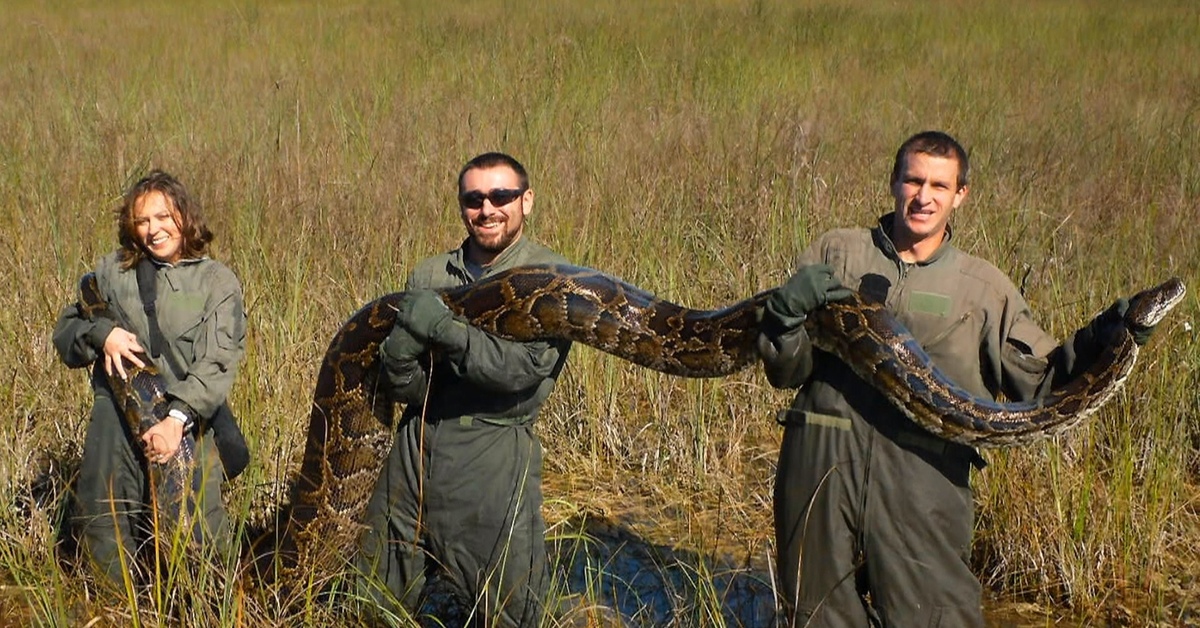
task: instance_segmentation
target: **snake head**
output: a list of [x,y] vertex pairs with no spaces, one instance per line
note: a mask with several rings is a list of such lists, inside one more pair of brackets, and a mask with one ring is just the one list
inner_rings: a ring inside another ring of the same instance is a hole
[[1132,329],[1144,329],[1153,327],[1159,323],[1169,310],[1176,306],[1182,300],[1186,293],[1186,287],[1178,277],[1173,277],[1161,284],[1138,293],[1129,299],[1129,306],[1125,313],[1124,320],[1126,326]]

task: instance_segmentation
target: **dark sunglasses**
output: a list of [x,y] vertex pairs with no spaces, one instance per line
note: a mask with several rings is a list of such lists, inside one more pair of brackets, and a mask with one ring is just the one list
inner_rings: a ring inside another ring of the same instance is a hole
[[494,207],[501,207],[513,202],[525,192],[525,189],[518,189],[496,188],[485,193],[477,190],[461,193],[458,198],[461,206],[472,209],[482,209],[485,199],[491,202]]

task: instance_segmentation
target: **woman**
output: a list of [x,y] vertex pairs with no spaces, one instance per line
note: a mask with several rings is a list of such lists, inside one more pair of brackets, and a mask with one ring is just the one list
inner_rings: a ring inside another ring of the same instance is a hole
[[[119,249],[101,259],[95,271],[99,293],[107,301],[110,318],[90,319],[75,305],[65,308],[57,322],[52,340],[63,362],[72,369],[95,363],[91,379],[95,399],[85,439],[73,521],[78,527],[82,550],[101,573],[119,584],[126,578],[125,569],[135,564],[136,548],[149,537],[154,521],[147,506],[150,501],[148,465],[170,463],[189,434],[196,435],[190,499],[184,501],[190,537],[212,544],[223,556],[231,544],[229,525],[220,500],[221,465],[211,432],[202,430],[206,422],[226,400],[244,352],[245,320],[240,282],[228,267],[206,256],[213,236],[183,185],[171,175],[155,169],[126,192],[118,217]],[[168,415],[138,437],[133,434],[114,402],[107,375],[126,375],[122,360],[142,367],[144,354],[152,354],[166,384]],[[151,319],[139,294],[138,265],[143,266],[142,289],[152,282],[155,296]]]

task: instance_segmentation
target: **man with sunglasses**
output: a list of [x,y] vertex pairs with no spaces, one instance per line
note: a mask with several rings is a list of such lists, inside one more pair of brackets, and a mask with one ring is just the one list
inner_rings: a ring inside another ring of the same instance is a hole
[[[971,467],[985,464],[975,449],[947,441],[921,429],[834,356],[813,349],[802,324],[807,314],[827,303],[848,297],[850,286],[868,299],[881,303],[910,330],[937,367],[970,394],[985,399],[1031,400],[1068,380],[1091,363],[1120,327],[1129,301],[1120,300],[1061,345],[1037,326],[1022,295],[999,269],[954,247],[949,220],[968,195],[968,156],[960,144],[944,132],[929,131],[909,137],[896,154],[889,186],[895,205],[872,229],[837,229],[819,236],[801,256],[798,270],[766,303],[759,346],[770,383],[779,388],[800,388],[790,408],[779,414],[784,429],[775,484],[774,509],[781,594],[792,626],[983,626],[980,584],[969,568],[974,504],[969,482]],[[1151,328],[1131,330],[1139,345],[1149,340]]]
[[549,582],[545,548],[541,482],[542,448],[532,424],[564,366],[569,342],[509,342],[491,336],[454,318],[433,289],[462,286],[517,266],[567,261],[523,232],[535,198],[523,165],[506,153],[485,153],[468,161],[458,176],[458,208],[468,236],[457,249],[421,261],[408,277],[395,328],[381,347],[382,373],[392,400],[406,404],[390,456],[370,503],[359,566],[370,578],[370,599],[386,609],[398,601],[411,611],[419,608],[427,565],[439,565],[476,606],[476,622],[488,626],[537,626],[544,615]]

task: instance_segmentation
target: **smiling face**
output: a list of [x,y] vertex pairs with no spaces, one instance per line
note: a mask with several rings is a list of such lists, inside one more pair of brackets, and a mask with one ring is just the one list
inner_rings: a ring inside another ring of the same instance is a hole
[[151,191],[140,196],[134,204],[132,212],[132,220],[136,242],[147,252],[158,261],[173,264],[178,263],[182,257],[183,241],[181,233],[181,222],[179,212],[167,196],[158,191]]
[[896,202],[892,237],[901,259],[909,263],[923,261],[933,254],[943,241],[951,215],[964,201],[968,193],[967,185],[959,185],[959,164],[957,159],[917,152],[908,154],[891,187],[891,193]]
[[533,191],[522,186],[519,175],[510,167],[501,165],[495,167],[471,169],[464,173],[461,181],[459,198],[461,217],[470,237],[468,254],[473,261],[482,265],[490,264],[497,256],[518,241],[523,232],[525,217],[532,211],[534,195]]

